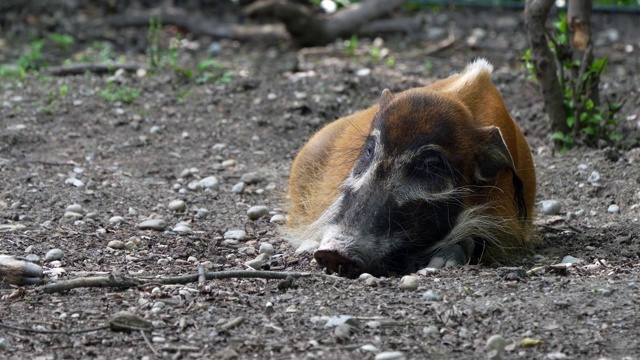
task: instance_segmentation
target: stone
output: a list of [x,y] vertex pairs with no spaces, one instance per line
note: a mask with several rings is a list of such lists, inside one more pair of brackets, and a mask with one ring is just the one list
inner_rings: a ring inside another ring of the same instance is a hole
[[240,182],[244,182],[246,184],[250,185],[259,183],[263,181],[263,177],[256,172],[250,172],[242,175],[240,179]]
[[400,289],[407,291],[414,291],[418,288],[419,282],[419,278],[415,276],[408,275],[401,277]]
[[167,223],[164,220],[160,219],[149,219],[137,225],[138,229],[143,230],[149,230],[162,231],[167,227]]
[[80,204],[72,204],[68,206],[65,209],[66,212],[71,212],[79,214],[84,214],[85,212]]
[[231,192],[234,193],[241,193],[244,191],[246,184],[243,182],[238,182],[231,188]]
[[214,176],[209,176],[199,181],[199,184],[201,187],[213,190],[218,190],[220,185],[219,184],[218,179]]
[[259,251],[257,251],[261,254],[265,254],[269,256],[273,256],[275,253],[275,251],[273,245],[269,243],[263,242],[260,244]]
[[397,351],[390,351],[388,352],[381,352],[377,354],[374,358],[376,360],[402,360],[406,359],[404,353]]
[[269,209],[265,206],[252,206],[252,207],[248,209],[247,214],[250,219],[255,221],[256,220],[264,216],[268,215]]
[[44,261],[49,262],[62,259],[64,256],[64,252],[60,249],[55,248],[50,250],[46,253]]
[[286,223],[286,216],[281,214],[276,214],[271,217],[270,222],[271,223],[275,224],[282,225]]
[[107,245],[107,247],[114,249],[120,250],[125,248],[125,243],[119,240],[111,240]]
[[121,216],[113,216],[109,219],[109,223],[112,224],[118,224],[124,222],[124,218]]
[[177,199],[172,201],[168,204],[168,208],[173,211],[178,212],[184,212],[186,209],[186,204],[183,200]]
[[563,264],[576,264],[584,262],[582,261],[584,260],[568,255],[564,257],[561,262]]
[[542,211],[541,212],[546,215],[555,215],[559,213],[561,209],[561,205],[559,201],[555,200],[544,200],[540,202],[542,207]]
[[244,240],[247,236],[246,231],[242,230],[230,230],[226,232],[223,234],[224,239],[239,240]]
[[615,214],[619,213],[620,209],[618,205],[614,204],[608,206],[607,211],[609,213]]
[[443,296],[437,292],[433,290],[428,290],[423,294],[423,298],[427,301],[433,301],[438,302],[443,300]]

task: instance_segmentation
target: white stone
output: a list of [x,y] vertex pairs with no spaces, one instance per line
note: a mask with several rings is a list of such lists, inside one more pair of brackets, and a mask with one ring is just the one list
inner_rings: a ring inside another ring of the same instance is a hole
[[256,220],[268,214],[269,210],[266,206],[252,206],[252,207],[248,209],[247,213],[248,217],[252,220]]
[[218,179],[214,176],[210,176],[203,179],[201,179],[199,183],[201,187],[207,188],[213,190],[218,190],[219,188],[219,184]]
[[223,234],[224,239],[239,240],[243,240],[247,237],[246,231],[242,230],[230,230],[226,232]]

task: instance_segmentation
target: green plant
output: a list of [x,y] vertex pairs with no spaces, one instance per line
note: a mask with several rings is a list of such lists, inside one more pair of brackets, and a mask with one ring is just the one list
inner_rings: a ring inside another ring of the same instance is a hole
[[127,104],[131,104],[140,96],[141,92],[139,89],[131,88],[127,86],[124,86],[120,88],[115,88],[114,84],[109,84],[107,89],[100,92],[100,96],[107,101],[112,102],[121,102]]
[[423,66],[424,74],[428,76],[428,74],[429,76],[433,67],[433,63],[429,60],[425,60],[423,64]]
[[225,69],[224,66],[215,60],[211,59],[207,59],[199,63],[197,69],[200,75],[196,78],[195,82],[198,84],[202,84],[207,82],[213,80],[214,84],[228,83],[231,82],[232,78],[235,73],[232,71]]
[[147,51],[149,66],[152,70],[156,70],[160,64],[160,60],[161,34],[162,24],[160,18],[155,16],[151,16],[149,20],[148,42]]
[[[569,30],[565,14],[560,14],[559,19],[554,22],[554,32],[548,35],[550,48],[555,57],[558,67],[558,81],[563,94],[563,102],[566,114],[567,125],[571,129],[568,133],[556,132],[551,135],[551,139],[560,141],[564,151],[578,143],[594,146],[601,140],[612,142],[620,139],[621,135],[616,132],[620,120],[616,115],[625,102],[611,102],[608,98],[604,106],[599,104],[600,100],[597,85],[602,74],[606,71],[607,59],[601,58],[590,62],[585,56],[582,60],[573,60]],[[531,51],[529,48],[523,55],[524,66],[528,74],[527,78],[535,78],[536,72],[531,56]]]
[[49,39],[50,39],[54,42],[64,51],[66,51],[68,47],[74,43],[75,41],[74,37],[70,35],[66,34],[63,34],[53,33],[49,35]]
[[44,45],[44,39],[40,39],[34,41],[31,43],[27,54],[22,56],[17,60],[16,65],[20,68],[25,72],[29,70],[37,70],[41,68],[42,64],[42,48]]
[[358,36],[355,34],[353,34],[350,39],[344,42],[345,46],[345,51],[349,56],[354,57],[358,48]]

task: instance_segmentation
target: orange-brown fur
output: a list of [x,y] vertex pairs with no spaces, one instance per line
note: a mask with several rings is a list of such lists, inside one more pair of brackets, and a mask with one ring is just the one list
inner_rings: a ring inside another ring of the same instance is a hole
[[[527,217],[524,221],[517,216],[518,210],[513,198],[514,188],[511,171],[505,168],[500,171],[495,179],[483,186],[474,186],[464,200],[468,207],[488,204],[483,212],[502,221],[502,227],[493,246],[488,247],[484,259],[503,259],[511,257],[515,249],[525,248],[529,242],[536,189],[535,170],[529,147],[520,129],[508,113],[502,98],[490,79],[490,72],[478,65],[474,69],[471,65],[464,73],[444,79],[425,87],[412,89],[396,94],[397,99],[411,92],[435,94],[443,103],[436,108],[440,113],[445,112],[456,122],[455,133],[461,144],[454,149],[445,149],[449,157],[457,160],[465,173],[470,173],[473,162],[471,150],[476,148],[482,140],[476,133],[476,129],[493,125],[499,128],[513,161],[514,168],[523,185],[523,194]],[[288,226],[294,228],[303,228],[315,222],[339,194],[341,184],[349,174],[359,156],[359,152],[370,129],[379,105],[375,105],[367,109],[339,119],[329,124],[314,135],[299,153],[293,164],[289,184],[291,203]],[[418,131],[403,128],[403,106],[398,112],[385,121],[394,122],[388,136],[398,142],[409,142],[420,133],[432,131],[429,127],[438,126],[437,122],[425,123],[423,128]]]

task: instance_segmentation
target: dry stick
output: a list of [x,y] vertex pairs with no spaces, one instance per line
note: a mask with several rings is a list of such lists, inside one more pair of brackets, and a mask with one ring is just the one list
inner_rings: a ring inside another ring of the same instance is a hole
[[125,63],[121,64],[113,63],[79,63],[63,66],[51,67],[47,69],[48,73],[55,76],[80,75],[89,72],[97,74],[112,73],[119,69],[131,72],[135,72],[141,69],[148,69],[146,65],[134,63]]
[[140,332],[145,342],[149,348],[154,354],[157,358],[159,355],[159,354],[154,348],[149,340],[145,334],[146,333],[142,330],[140,330]]
[[[152,279],[145,279],[126,277],[98,277],[80,278],[48,284],[40,288],[43,292],[47,293],[62,292],[77,288],[94,287],[101,287],[120,288],[124,289],[152,284],[185,284],[199,282],[200,274]],[[295,278],[317,276],[332,278],[333,277],[323,274],[317,274],[305,272],[284,272],[262,271],[232,270],[231,271],[211,272],[205,273],[205,279],[208,280],[232,278],[251,278],[278,279]]]
[[0,327],[11,330],[25,332],[47,334],[72,334],[85,333],[107,329],[109,328],[109,325],[103,325],[93,328],[82,329],[76,330],[55,330],[39,329],[25,328],[11,325],[0,322]]

